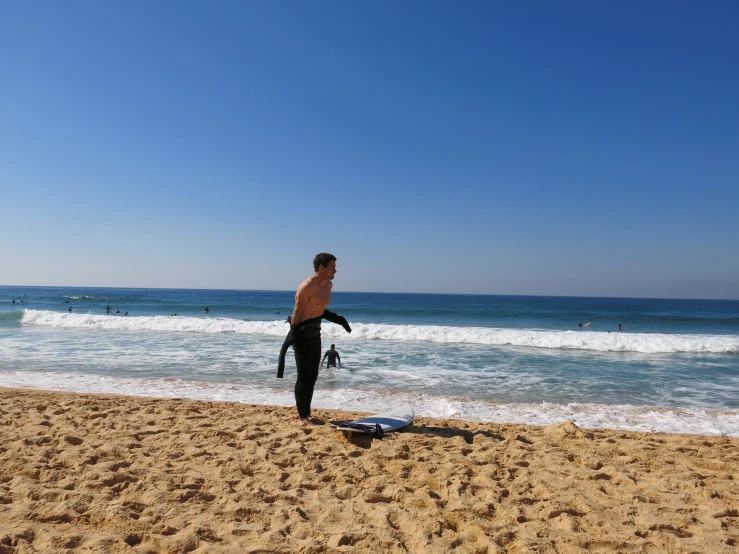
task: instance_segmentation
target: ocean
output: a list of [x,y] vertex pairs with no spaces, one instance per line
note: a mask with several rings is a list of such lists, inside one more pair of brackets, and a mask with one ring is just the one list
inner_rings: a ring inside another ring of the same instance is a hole
[[[330,309],[348,318],[353,333],[324,320],[323,349],[335,343],[345,369],[321,369],[312,406],[374,413],[402,404],[412,404],[417,415],[473,421],[546,425],[570,419],[580,427],[713,435],[739,436],[739,301],[334,292]],[[277,354],[289,328],[285,317],[292,312],[294,291],[261,291],[29,287],[0,287],[0,386],[67,391],[171,397],[289,406],[294,404],[295,365],[292,350],[288,351],[285,378],[276,379]]]

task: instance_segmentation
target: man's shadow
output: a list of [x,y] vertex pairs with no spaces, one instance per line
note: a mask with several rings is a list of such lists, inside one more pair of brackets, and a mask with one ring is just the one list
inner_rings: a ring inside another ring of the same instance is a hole
[[402,432],[426,435],[434,435],[443,438],[451,438],[459,436],[463,438],[467,444],[472,444],[475,436],[481,436],[501,441],[506,440],[503,436],[487,431],[471,431],[454,427],[437,427],[421,425],[418,426],[412,425],[401,430]]
[[[506,440],[503,436],[487,431],[471,431],[454,427],[437,427],[421,425],[410,425],[399,430],[387,433],[382,439],[375,439],[373,436],[359,432],[343,432],[349,442],[361,448],[370,448],[373,440],[384,440],[390,438],[396,434],[402,434],[406,433],[424,435],[434,435],[443,438],[449,439],[458,436],[462,437],[467,444],[473,444],[474,436],[481,436],[500,441]],[[340,424],[344,421],[336,420],[329,423],[335,426]]]

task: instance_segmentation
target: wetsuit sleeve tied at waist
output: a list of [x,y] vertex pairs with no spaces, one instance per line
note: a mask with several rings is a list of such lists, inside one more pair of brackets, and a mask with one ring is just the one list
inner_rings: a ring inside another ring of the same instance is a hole
[[[293,345],[295,337],[294,338],[294,333],[300,325],[292,325],[286,337],[281,348],[278,360],[278,365],[277,378],[283,378],[286,353],[289,347]],[[351,328],[344,317],[328,310],[325,310],[322,316],[326,320],[340,325],[349,333],[351,333]],[[287,322],[291,323],[291,316],[288,315]]]

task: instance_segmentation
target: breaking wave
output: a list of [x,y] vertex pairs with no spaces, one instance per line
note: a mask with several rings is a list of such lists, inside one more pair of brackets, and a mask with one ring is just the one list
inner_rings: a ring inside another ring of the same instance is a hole
[[[739,335],[615,333],[563,330],[523,329],[414,325],[368,324],[351,322],[353,332],[348,337],[341,327],[325,322],[322,333],[326,337],[341,337],[354,340],[383,340],[403,342],[422,342],[559,349],[611,352],[670,353],[702,353],[739,354]],[[62,328],[140,332],[146,331],[182,333],[233,333],[283,337],[289,329],[285,321],[247,321],[229,318],[166,316],[131,316],[69,313],[26,309],[21,319],[21,324]]]

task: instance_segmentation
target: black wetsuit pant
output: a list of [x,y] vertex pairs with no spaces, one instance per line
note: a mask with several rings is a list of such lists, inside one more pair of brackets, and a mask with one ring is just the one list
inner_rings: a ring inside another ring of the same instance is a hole
[[299,417],[304,418],[310,417],[311,403],[315,384],[317,380],[322,351],[321,346],[320,325],[321,317],[317,317],[300,323],[300,331],[294,339],[293,347],[295,356],[297,371],[297,378],[295,386],[295,393],[296,405]]

